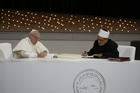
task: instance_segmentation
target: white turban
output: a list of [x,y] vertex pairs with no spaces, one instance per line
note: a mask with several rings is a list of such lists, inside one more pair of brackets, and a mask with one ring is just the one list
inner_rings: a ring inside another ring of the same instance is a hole
[[110,32],[108,31],[106,31],[102,29],[100,29],[98,35],[99,36],[105,38],[109,38],[109,36]]

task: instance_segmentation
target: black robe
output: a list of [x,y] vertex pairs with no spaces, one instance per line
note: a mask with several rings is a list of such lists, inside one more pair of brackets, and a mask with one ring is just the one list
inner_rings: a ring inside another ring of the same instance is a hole
[[[117,42],[116,44],[113,40],[109,39],[107,43],[105,45],[101,46],[98,45],[98,40],[95,40],[92,50],[91,48],[89,52],[88,51],[88,56],[90,56],[94,54],[97,54],[102,53],[103,54],[102,58],[111,58],[109,57],[114,58],[118,58],[119,57],[119,53],[117,49],[118,47]],[[94,58],[99,58],[97,57],[96,57]]]

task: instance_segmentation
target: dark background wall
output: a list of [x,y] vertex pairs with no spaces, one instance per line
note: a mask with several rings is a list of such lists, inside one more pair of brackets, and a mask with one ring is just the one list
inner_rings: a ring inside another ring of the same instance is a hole
[[139,9],[139,4],[138,0],[1,0],[0,3],[0,7],[3,8],[17,9],[26,10],[42,11],[47,12],[64,13],[88,15],[107,16],[131,18],[140,18],[139,16],[140,16],[138,9]]

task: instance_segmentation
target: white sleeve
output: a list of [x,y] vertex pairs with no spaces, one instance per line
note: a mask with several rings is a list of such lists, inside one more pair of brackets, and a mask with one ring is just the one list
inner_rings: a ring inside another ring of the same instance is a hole
[[21,51],[21,56],[25,58],[33,58],[37,57],[37,53],[29,52],[25,51]]
[[47,54],[49,54],[49,50],[40,42],[38,40],[37,47],[37,52],[40,53],[44,51],[47,51]]
[[24,45],[25,41],[23,38],[20,42],[19,40],[19,42],[15,47],[13,50],[13,51],[22,50],[23,50],[23,48],[25,44]]
[[25,51],[31,51],[31,45],[29,43],[27,38],[22,39],[18,44],[17,44],[13,50],[14,51],[24,50]]

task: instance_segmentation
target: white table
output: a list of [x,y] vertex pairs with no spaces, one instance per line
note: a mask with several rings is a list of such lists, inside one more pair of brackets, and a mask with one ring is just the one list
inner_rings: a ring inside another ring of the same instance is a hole
[[9,61],[11,60],[6,60],[0,61],[0,93],[140,93],[140,61],[126,62],[111,62],[105,59],[84,59],[80,58],[82,59],[50,59],[46,60],[42,59],[27,59],[15,60]]

